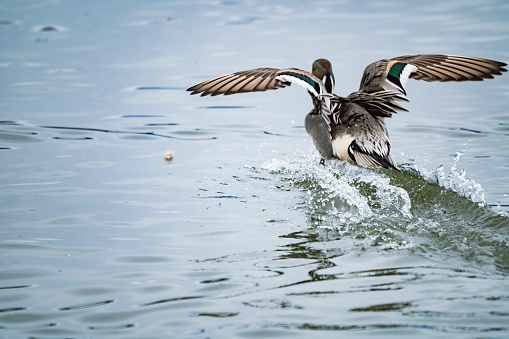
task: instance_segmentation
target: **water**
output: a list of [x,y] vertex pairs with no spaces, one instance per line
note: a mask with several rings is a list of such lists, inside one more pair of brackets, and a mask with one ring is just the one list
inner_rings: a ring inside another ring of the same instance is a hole
[[[120,337],[124,338],[315,337],[464,337],[503,338],[509,334],[509,182],[506,177],[509,155],[508,75],[480,83],[436,84],[413,81],[408,83],[409,111],[388,120],[394,155],[403,172],[365,169],[335,160],[322,165],[302,124],[311,102],[301,88],[225,97],[203,98],[189,95],[184,89],[211,77],[255,67],[308,67],[318,57],[331,59],[337,82],[336,92],[343,96],[357,88],[364,66],[377,59],[415,53],[444,53],[478,56],[508,62],[509,6],[502,1],[453,1],[407,5],[401,1],[367,2],[255,2],[233,1],[203,2],[3,1],[0,12],[0,338],[73,338]],[[167,152],[174,154],[171,161],[164,160]]]

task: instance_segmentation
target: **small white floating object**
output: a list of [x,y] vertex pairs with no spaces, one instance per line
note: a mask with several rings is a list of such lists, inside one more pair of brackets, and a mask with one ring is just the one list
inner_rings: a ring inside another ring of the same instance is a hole
[[168,161],[172,161],[173,159],[173,152],[171,151],[166,151],[165,156],[165,160]]

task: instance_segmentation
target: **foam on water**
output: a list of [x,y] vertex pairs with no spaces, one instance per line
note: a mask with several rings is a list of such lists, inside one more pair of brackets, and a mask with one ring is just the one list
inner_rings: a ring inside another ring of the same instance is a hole
[[474,180],[466,177],[466,169],[457,170],[457,165],[460,159],[464,154],[466,149],[466,144],[463,149],[457,152],[455,156],[450,170],[448,174],[445,173],[444,166],[439,166],[438,168],[431,170],[431,171],[421,166],[416,165],[412,165],[412,168],[418,172],[425,180],[455,192],[460,196],[467,198],[473,202],[477,203],[481,206],[486,205],[484,190],[481,185]]
[[333,216],[338,217],[341,223],[358,222],[363,219],[371,217],[373,213],[368,201],[368,198],[362,194],[358,188],[351,184],[349,178],[359,176],[349,176],[346,172],[351,171],[356,169],[349,169],[343,164],[339,163],[336,165],[331,163],[326,166],[319,165],[315,159],[300,158],[295,161],[284,161],[277,159],[272,159],[262,165],[263,169],[268,170],[275,174],[279,174],[284,182],[306,191],[308,205],[309,203],[310,213],[315,214],[314,218],[318,221],[325,220],[326,216]]
[[[367,169],[344,162],[335,160],[328,161],[324,166],[318,164],[318,159],[312,155],[306,155],[288,160],[274,158],[262,164],[261,168],[275,174],[280,175],[283,181],[296,186],[306,191],[309,203],[313,206],[327,209],[326,214],[340,217],[340,223],[356,222],[373,217],[374,213],[380,216],[398,215],[412,219],[412,200],[407,189],[426,191],[425,183],[456,193],[458,198],[463,197],[481,206],[486,206],[484,191],[481,185],[468,177],[465,169],[458,169],[457,165],[467,146],[463,150],[458,151],[448,172],[443,165],[433,169],[429,169],[422,165],[412,164],[406,164],[401,166],[402,173],[380,169]],[[418,182],[408,183],[408,175],[416,178]]]
[[483,187],[468,177],[465,171],[456,169],[463,150],[458,152],[448,173],[443,166],[430,170],[421,165],[407,164],[401,166],[401,172],[381,169],[368,169],[337,160],[327,161],[324,166],[319,164],[319,158],[312,155],[304,155],[290,160],[272,159],[264,163],[261,167],[277,177],[278,185],[282,183],[289,189],[297,188],[304,192],[303,202],[300,206],[309,218],[309,232],[317,232],[323,237],[323,230],[328,230],[324,239],[348,238],[354,247],[363,248],[368,247],[384,251],[391,249],[408,250],[429,257],[438,256],[440,261],[461,258],[480,266],[493,267],[504,270],[509,269],[504,260],[509,253],[506,227],[509,223],[508,217],[492,212],[485,204]]

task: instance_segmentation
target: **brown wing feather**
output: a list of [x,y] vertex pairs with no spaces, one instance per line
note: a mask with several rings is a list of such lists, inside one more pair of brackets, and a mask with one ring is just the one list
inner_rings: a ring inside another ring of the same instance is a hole
[[427,81],[439,81],[443,82],[450,81],[481,81],[484,79],[491,79],[495,75],[500,75],[507,70],[503,67],[508,65],[502,62],[480,58],[450,55],[415,55],[413,56],[404,56],[391,59],[412,64],[418,67],[418,70],[411,75],[410,78]]
[[507,71],[504,67],[508,65],[506,63],[480,58],[450,55],[421,54],[397,57],[389,60],[386,59],[375,62],[367,66],[364,72],[361,82],[360,90],[368,92],[373,92],[383,90],[388,74],[388,65],[398,62],[402,62],[414,65],[419,69],[410,75],[410,77],[417,80],[446,82],[449,81],[481,81],[484,79],[490,79]]
[[195,94],[202,93],[201,96],[209,95],[214,96],[223,94],[228,95],[238,93],[253,92],[260,91],[273,90],[291,85],[292,83],[276,79],[280,72],[285,70],[270,68],[258,68],[258,69],[236,72],[205,81],[189,88],[186,90],[193,92],[190,94]]

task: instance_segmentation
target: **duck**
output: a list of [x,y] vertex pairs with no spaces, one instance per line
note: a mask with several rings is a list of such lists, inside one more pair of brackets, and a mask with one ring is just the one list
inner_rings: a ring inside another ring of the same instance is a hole
[[379,60],[368,65],[365,69],[360,83],[359,90],[344,97],[334,94],[335,79],[331,62],[323,58],[314,61],[310,72],[295,68],[259,68],[231,73],[199,83],[187,89],[193,95],[212,96],[264,91],[280,89],[295,84],[305,88],[311,96],[313,108],[305,117],[305,128],[320,155],[320,164],[330,159],[339,159],[368,168],[381,168],[399,170],[396,162],[391,153],[391,146],[385,120],[400,111],[408,111],[400,104],[408,101],[405,86],[409,79],[444,82],[483,81],[507,71],[505,63],[488,59],[464,56],[432,54],[418,54]]

